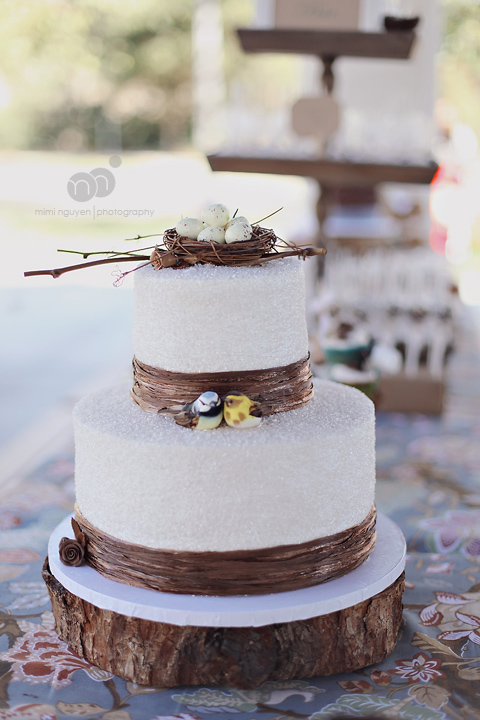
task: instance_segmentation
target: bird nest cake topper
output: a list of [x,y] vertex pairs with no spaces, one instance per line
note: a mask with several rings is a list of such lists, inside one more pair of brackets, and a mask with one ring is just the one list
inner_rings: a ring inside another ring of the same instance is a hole
[[[297,246],[278,237],[273,230],[262,227],[260,223],[280,211],[278,210],[252,224],[243,216],[239,216],[237,210],[231,218],[228,208],[222,204],[208,205],[202,212],[201,218],[182,218],[174,228],[168,229],[163,233],[144,236],[138,235],[130,240],[137,240],[163,235],[162,240],[154,245],[126,252],[104,251],[86,252],[67,250],[58,250],[79,255],[85,260],[94,255],[102,255],[106,257],[60,268],[24,272],[25,276],[49,275],[56,278],[67,272],[79,269],[112,263],[146,261],[158,270],[165,268],[181,269],[196,264],[209,264],[229,266],[248,266],[259,265],[282,257],[295,256],[302,258],[326,254],[325,248],[307,247]],[[135,269],[118,274],[114,284],[120,284],[124,277]]]

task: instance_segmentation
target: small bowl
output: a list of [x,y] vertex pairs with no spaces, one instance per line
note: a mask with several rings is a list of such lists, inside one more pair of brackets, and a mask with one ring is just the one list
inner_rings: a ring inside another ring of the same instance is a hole
[[412,31],[418,24],[420,20],[420,17],[407,17],[385,16],[384,19],[384,27],[387,32],[396,31]]
[[375,341],[371,340],[367,343],[360,344],[341,347],[328,346],[328,342],[322,345],[322,349],[325,355],[327,363],[331,365],[336,364],[341,364],[359,368],[365,360],[370,355]]

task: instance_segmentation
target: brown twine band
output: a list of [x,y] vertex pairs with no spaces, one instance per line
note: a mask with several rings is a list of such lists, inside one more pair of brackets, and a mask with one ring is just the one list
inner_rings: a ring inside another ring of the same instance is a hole
[[260,402],[262,411],[266,415],[290,410],[303,406],[313,398],[312,375],[309,364],[309,355],[307,357],[289,365],[260,370],[213,373],[178,373],[143,364],[134,356],[133,361],[134,384],[131,393],[132,399],[146,412],[161,412],[169,409],[173,406],[183,405],[194,400],[205,391],[216,391],[220,397],[233,390],[241,392],[253,400]]
[[286,545],[269,548],[220,552],[194,552],[154,549],[121,541],[99,530],[86,521],[76,508],[76,516],[80,529],[87,537],[85,559],[88,564],[107,578],[126,584],[160,591],[183,594],[223,596],[267,594],[299,589],[326,582],[351,572],[368,557],[374,548],[376,537],[375,525],[376,511],[374,506],[363,522],[354,527],[330,536],[297,545]]

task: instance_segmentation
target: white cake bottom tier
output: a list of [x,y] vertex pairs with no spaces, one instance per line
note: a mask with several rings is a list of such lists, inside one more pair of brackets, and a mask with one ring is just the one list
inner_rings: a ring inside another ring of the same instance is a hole
[[327,381],[315,381],[315,398],[301,409],[266,417],[258,428],[239,430],[225,426],[209,431],[195,431],[177,425],[172,419],[144,412],[130,400],[127,387],[121,386],[89,396],[78,404],[74,413],[76,449],[76,494],[79,510],[86,520],[100,530],[124,541],[155,548],[195,552],[245,550],[301,543],[335,534],[360,523],[366,518],[374,503],[375,463],[374,407],[370,400],[357,390]]

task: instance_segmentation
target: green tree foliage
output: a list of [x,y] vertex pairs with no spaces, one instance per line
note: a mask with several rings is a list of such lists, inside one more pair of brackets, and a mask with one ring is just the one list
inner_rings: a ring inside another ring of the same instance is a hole
[[118,146],[120,135],[123,149],[168,146],[188,137],[191,106],[191,37],[192,0],[61,0],[11,0],[0,4],[0,145],[4,147],[30,147],[44,149],[106,149],[109,145]]
[[[196,0],[21,0],[3,0],[0,4],[0,148],[24,148],[46,150],[130,150],[177,147],[190,141],[192,110],[192,51],[191,32]],[[224,51],[223,68],[229,98],[253,107],[275,108],[289,100],[291,89],[298,86],[298,58],[284,55],[247,55],[241,50],[235,29],[251,24],[255,0],[220,0],[224,22]]]
[[444,0],[444,25],[445,35],[442,50],[439,56],[440,93],[456,111],[459,120],[466,123],[472,127],[480,139],[480,2],[473,0]]

